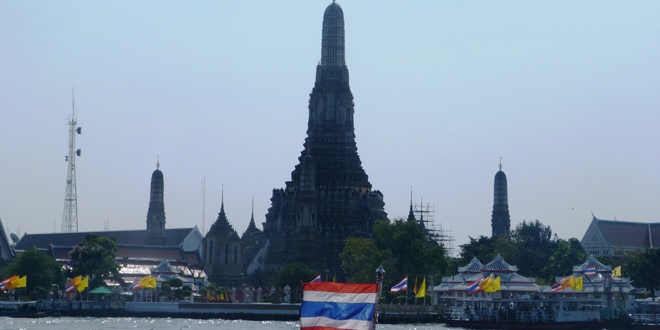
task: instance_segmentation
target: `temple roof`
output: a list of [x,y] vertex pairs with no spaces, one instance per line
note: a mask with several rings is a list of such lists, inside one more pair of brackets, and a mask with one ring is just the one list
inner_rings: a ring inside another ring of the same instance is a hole
[[233,227],[229,222],[225,213],[224,206],[224,202],[222,202],[220,211],[216,220],[211,227],[207,235],[209,235],[217,237],[221,237],[229,239],[234,239],[238,240],[240,238],[236,232]]
[[156,267],[151,269],[151,273],[154,274],[174,274],[178,273],[170,264],[166,259],[163,259],[160,264]]
[[660,246],[660,223],[646,223],[605,220],[598,219],[594,216],[593,218],[596,222],[605,239],[609,241],[610,245],[615,246],[629,247],[648,248]]
[[484,266],[475,256],[470,262],[469,264],[463,267],[459,267],[458,270],[459,273],[481,273],[481,271]]
[[[15,251],[23,251],[33,247],[42,250],[49,249],[51,244],[55,246],[66,246],[70,247],[85,242],[87,234],[94,234],[100,237],[115,237],[117,244],[133,245],[137,242],[142,243],[147,234],[146,230],[141,230],[106,231],[96,232],[53,233],[43,234],[31,234],[25,233],[15,247]],[[165,235],[167,239],[165,246],[178,246],[182,244],[194,228],[180,228],[176,229],[165,229]]]
[[487,272],[487,271],[498,272],[517,272],[518,268],[509,264],[498,254],[493,260],[482,268],[482,271]]
[[595,271],[598,272],[610,272],[612,271],[612,267],[608,265],[608,266],[605,265],[599,262],[595,256],[591,255],[590,255],[584,263],[573,267],[573,272],[578,273],[584,273],[585,269],[588,267],[595,267]]

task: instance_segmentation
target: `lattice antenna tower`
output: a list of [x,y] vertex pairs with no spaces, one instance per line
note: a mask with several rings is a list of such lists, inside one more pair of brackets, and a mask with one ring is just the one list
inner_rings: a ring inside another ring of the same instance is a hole
[[81,149],[76,149],[75,144],[75,138],[76,134],[81,134],[81,127],[76,127],[77,123],[74,94],[72,89],[72,114],[68,122],[69,128],[69,151],[67,156],[64,157],[68,164],[67,176],[62,223],[62,232],[78,232],[78,220],[77,197],[75,156],[81,156]]

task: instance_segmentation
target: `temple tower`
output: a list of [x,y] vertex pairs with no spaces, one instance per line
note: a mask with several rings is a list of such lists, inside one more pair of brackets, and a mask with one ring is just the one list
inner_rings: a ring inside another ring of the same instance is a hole
[[353,97],[349,84],[349,73],[345,61],[344,15],[340,6],[334,0],[325,10],[323,18],[321,59],[316,69],[316,80],[309,99],[307,136],[300,156],[285,189],[274,189],[264,227],[264,233],[270,238],[270,247],[265,265],[266,271],[274,271],[288,263],[301,262],[317,270],[340,272],[339,254],[343,248],[347,237],[370,237],[374,220],[386,217],[382,193],[373,190],[358,156],[354,128],[354,108]]
[[508,204],[507,179],[505,174],[502,170],[501,160],[499,166],[499,171],[496,173],[494,181],[494,202],[491,221],[492,231],[492,238],[506,237],[510,237],[510,218]]
[[218,217],[211,227],[203,240],[204,269],[208,276],[209,280],[220,285],[238,285],[245,279],[241,278],[242,272],[242,259],[241,240],[226,216],[224,206],[224,197],[222,197],[221,208]]
[[147,235],[145,238],[145,243],[149,245],[166,245],[165,226],[164,195],[164,181],[163,174],[159,169],[160,165],[158,160],[157,165],[157,169],[152,173],[151,182],[150,200],[149,205],[146,222],[147,224]]

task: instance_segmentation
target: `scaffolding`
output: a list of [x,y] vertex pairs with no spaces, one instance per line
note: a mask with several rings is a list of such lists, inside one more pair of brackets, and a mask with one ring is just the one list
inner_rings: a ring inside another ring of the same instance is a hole
[[449,256],[454,256],[454,241],[455,241],[450,227],[447,231],[440,222],[440,224],[436,225],[434,219],[434,206],[428,203],[424,204],[422,200],[419,204],[413,204],[413,214],[426,233],[427,237],[438,244],[442,244],[445,249],[446,249]]

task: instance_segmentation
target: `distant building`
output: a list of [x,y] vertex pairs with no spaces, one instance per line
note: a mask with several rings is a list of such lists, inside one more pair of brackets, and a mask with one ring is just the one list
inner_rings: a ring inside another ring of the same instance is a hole
[[217,219],[210,228],[203,241],[204,269],[210,281],[223,286],[238,285],[243,283],[244,279],[242,275],[243,266],[241,240],[231,224],[229,222],[225,213],[223,197],[220,211]]
[[491,221],[492,231],[492,238],[506,237],[510,237],[510,223],[511,223],[508,204],[508,196],[507,179],[505,174],[502,170],[502,165],[500,161],[499,167],[499,171],[496,173],[494,181],[494,201]]
[[[0,219],[0,257],[5,261],[11,261],[14,257],[14,249],[7,236],[2,222]],[[16,237],[14,235],[14,240]]]
[[159,169],[160,165],[157,161],[157,169],[152,174],[149,206],[147,214],[146,225],[147,223],[147,234],[144,240],[147,245],[166,245],[165,226],[166,220],[165,220],[164,197],[164,181],[163,174]]
[[272,274],[286,264],[301,262],[320,272],[328,271],[341,274],[339,255],[343,248],[347,237],[371,237],[373,224],[376,219],[386,218],[382,193],[373,190],[357,152],[355,137],[353,96],[349,84],[349,73],[345,60],[344,14],[341,8],[334,0],[325,10],[323,18],[321,59],[316,69],[316,80],[309,99],[309,114],[307,132],[303,150],[285,188],[273,190],[269,209],[263,226],[266,240],[260,243],[260,248],[253,260],[247,261],[250,271],[264,271]]
[[492,275],[493,278],[500,277],[500,282],[501,290],[491,294],[493,298],[511,299],[525,295],[532,296],[539,293],[541,287],[535,284],[535,279],[519,275],[517,267],[509,264],[498,254],[490,263],[483,265],[477,258],[473,258],[469,264],[463,267],[458,267],[458,273],[450,277],[443,277],[441,284],[433,288],[434,298],[434,304],[443,303],[452,304],[453,300],[470,297],[485,297],[488,295],[482,291],[472,294],[467,293],[467,288],[470,283],[477,281],[481,277],[486,278]]
[[602,220],[593,216],[592,221],[582,239],[581,244],[583,248],[588,254],[596,256],[618,257],[622,257],[632,252],[649,248],[656,248],[660,247],[660,223],[647,223],[631,222],[612,220]]
[[16,244],[14,248],[16,252],[22,252],[31,248],[35,248],[52,257],[64,265],[69,265],[71,260],[69,253],[75,245],[85,242],[87,235],[92,234],[102,237],[114,237],[118,250],[115,257],[120,266],[120,281],[130,283],[144,276],[151,274],[151,270],[156,268],[165,261],[172,267],[186,276],[194,279],[206,277],[202,269],[202,245],[203,235],[196,226],[192,228],[166,229],[163,198],[163,190],[164,184],[163,175],[157,163],[157,169],[152,173],[151,191],[146,230],[132,230],[89,232],[77,232],[34,234],[25,233]]

